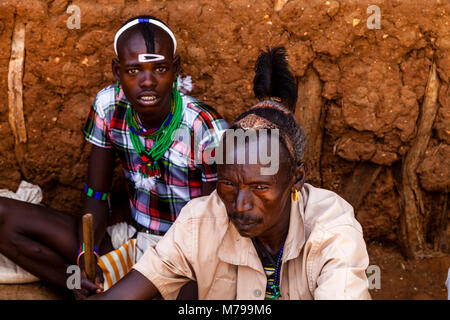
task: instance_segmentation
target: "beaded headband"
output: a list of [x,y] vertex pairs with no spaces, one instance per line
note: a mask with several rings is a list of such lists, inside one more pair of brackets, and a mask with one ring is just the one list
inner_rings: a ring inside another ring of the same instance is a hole
[[[251,113],[253,114],[249,114],[234,124],[245,130],[254,129],[254,130],[269,129],[280,129],[277,125],[271,121],[261,116]],[[261,108],[270,108],[278,110],[289,115],[290,111],[280,104],[274,101],[269,100],[267,101],[263,101],[255,105],[248,110],[251,110]],[[279,133],[282,137],[289,152],[292,158],[292,159],[296,159],[292,140],[290,138],[286,133],[280,130]]]
[[[118,55],[117,46],[117,42],[119,38],[123,32],[139,23],[150,23],[164,30],[171,38],[173,42],[174,48],[174,56],[176,51],[177,46],[177,42],[175,37],[173,33],[166,25],[161,22],[157,20],[151,19],[140,18],[131,21],[126,24],[118,30],[115,36],[114,41],[114,48],[116,55]],[[150,61],[146,61],[144,62],[148,62]]]
[[245,117],[236,123],[239,127],[245,130],[254,129],[254,130],[265,129],[280,129],[275,124],[265,118],[259,116],[255,114],[250,114]]
[[287,114],[291,113],[289,110],[280,103],[275,99],[279,99],[281,102],[281,99],[273,97],[272,97],[268,99],[270,100],[265,100],[258,103],[249,109],[251,110],[257,108],[266,107],[276,109],[279,111],[280,111],[287,115]]

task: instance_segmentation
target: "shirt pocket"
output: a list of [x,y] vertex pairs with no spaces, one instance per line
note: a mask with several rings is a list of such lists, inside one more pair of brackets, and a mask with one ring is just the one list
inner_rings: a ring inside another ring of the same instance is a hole
[[205,298],[209,300],[236,300],[236,278],[222,277],[216,277],[209,290]]

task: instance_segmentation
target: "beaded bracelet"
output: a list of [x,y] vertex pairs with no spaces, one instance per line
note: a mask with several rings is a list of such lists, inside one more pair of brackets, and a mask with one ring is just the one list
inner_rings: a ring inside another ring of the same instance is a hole
[[[80,247],[78,251],[77,261],[77,265],[79,266],[79,262],[80,258],[85,252],[85,245],[83,242],[81,246],[80,244]],[[97,246],[94,246],[94,254],[95,254],[97,258],[99,258],[98,253]]]
[[86,184],[84,190],[87,196],[93,198],[98,199],[96,200],[101,200],[103,201],[107,199],[108,195],[108,193],[96,192]]

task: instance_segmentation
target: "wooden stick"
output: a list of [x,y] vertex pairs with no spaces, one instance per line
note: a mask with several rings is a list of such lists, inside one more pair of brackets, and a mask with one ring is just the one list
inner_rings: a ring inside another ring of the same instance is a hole
[[305,73],[305,75],[300,81],[298,87],[298,101],[296,106],[295,115],[296,119],[303,126],[307,140],[304,158],[307,162],[309,169],[308,178],[308,182],[318,186],[322,186],[321,170],[320,165],[323,136],[323,126],[324,120],[322,92],[322,84],[317,73],[312,68],[308,68]]
[[11,54],[8,75],[8,93],[9,115],[9,122],[13,133],[15,137],[16,144],[21,143],[27,143],[27,136],[23,111],[23,75],[25,46],[25,23],[18,18],[15,22],[11,47]]
[[85,248],[85,252],[84,256],[85,260],[85,268],[88,278],[91,282],[95,282],[95,269],[96,264],[94,254],[94,235],[93,218],[92,214],[88,213],[83,216],[83,236]]
[[434,242],[434,251],[439,251],[448,252],[448,244],[450,243],[450,239],[445,231],[447,230],[449,208],[448,207],[449,200],[448,193],[443,193],[445,194],[441,194],[441,199],[442,209],[438,216],[436,225],[437,229],[435,233]]
[[440,81],[437,75],[435,62],[433,62],[430,71],[423,102],[420,112],[416,137],[413,140],[410,148],[403,160],[402,169],[402,188],[401,193],[403,209],[403,213],[400,218],[400,237],[403,248],[408,258],[421,258],[425,253],[425,236],[424,223],[427,219],[427,214],[424,207],[422,193],[419,184],[416,170],[422,160],[432,134],[433,125],[439,105],[437,101]]

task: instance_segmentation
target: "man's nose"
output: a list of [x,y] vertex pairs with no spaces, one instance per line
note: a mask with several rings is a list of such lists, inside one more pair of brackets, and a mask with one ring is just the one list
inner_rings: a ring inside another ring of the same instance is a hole
[[236,198],[235,211],[239,213],[242,212],[246,212],[252,209],[253,208],[252,201],[250,193],[250,191],[244,190],[238,190],[238,193]]
[[156,79],[151,71],[143,71],[142,74],[140,81],[140,86],[143,87],[150,88],[156,86]]

